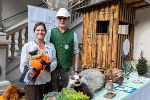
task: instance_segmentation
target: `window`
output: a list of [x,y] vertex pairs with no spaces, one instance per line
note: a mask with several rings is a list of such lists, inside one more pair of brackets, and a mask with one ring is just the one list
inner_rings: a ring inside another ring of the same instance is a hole
[[97,21],[96,33],[109,33],[109,21]]
[[119,25],[118,34],[128,34],[129,32],[129,24],[121,22],[119,22]]

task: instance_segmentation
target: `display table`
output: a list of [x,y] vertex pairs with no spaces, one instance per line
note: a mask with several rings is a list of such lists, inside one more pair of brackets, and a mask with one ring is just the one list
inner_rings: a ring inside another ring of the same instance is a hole
[[[136,80],[132,80],[132,82],[130,79],[126,79],[125,77],[123,84],[121,86],[115,83],[114,86],[115,89],[118,89],[112,93],[115,93],[116,95],[112,100],[150,100],[150,92],[149,94],[150,88],[150,79],[142,77],[140,77],[140,81]],[[99,90],[94,94],[94,96],[92,100],[110,100],[110,99],[104,97],[104,95],[109,91],[104,88],[103,88]]]

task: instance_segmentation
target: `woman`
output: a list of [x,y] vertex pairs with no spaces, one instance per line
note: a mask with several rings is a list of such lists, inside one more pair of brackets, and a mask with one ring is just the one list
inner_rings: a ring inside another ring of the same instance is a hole
[[[23,73],[24,67],[26,65],[28,65],[28,67],[31,60],[29,56],[29,52],[31,52],[37,49],[41,49],[43,50],[45,55],[49,57],[50,61],[50,65],[45,67],[49,67],[50,71],[44,70],[42,74],[38,77],[35,83],[35,85],[26,85],[25,88],[26,100],[42,100],[43,92],[45,95],[47,91],[48,93],[50,89],[49,85],[50,86],[49,84],[51,80],[51,73],[56,67],[57,66],[56,51],[53,44],[51,43],[47,43],[49,42],[45,43],[44,40],[44,38],[46,34],[47,31],[44,23],[40,22],[39,22],[35,24],[34,29],[35,40],[27,43],[23,46],[21,54],[20,69],[21,73]],[[28,73],[28,77],[29,76],[32,74],[32,70],[31,69]],[[25,78],[26,80],[28,79],[26,78]],[[48,91],[45,90],[48,89]]]

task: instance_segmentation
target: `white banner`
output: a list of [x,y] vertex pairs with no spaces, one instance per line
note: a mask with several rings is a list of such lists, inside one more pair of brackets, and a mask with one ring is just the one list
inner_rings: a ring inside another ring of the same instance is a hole
[[57,11],[52,10],[38,7],[34,6],[28,5],[28,41],[30,41],[35,40],[35,36],[33,30],[35,24],[39,21],[44,22],[46,26],[47,30],[48,31],[53,28],[57,27],[56,16]]

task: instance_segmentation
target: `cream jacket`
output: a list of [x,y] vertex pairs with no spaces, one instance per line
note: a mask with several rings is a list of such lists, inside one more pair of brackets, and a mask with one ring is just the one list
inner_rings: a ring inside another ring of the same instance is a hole
[[[21,73],[23,73],[24,67],[25,65],[29,65],[30,60],[29,56],[29,52],[30,52],[34,50],[39,49],[39,47],[36,43],[37,42],[33,41],[27,43],[23,46],[21,54],[20,69]],[[45,56],[46,54],[49,58],[51,63],[50,66],[51,71],[53,71],[56,67],[57,65],[56,52],[54,45],[51,43],[45,43],[45,50],[44,48]],[[43,71],[42,75],[38,77],[35,83],[35,85],[46,84],[46,82],[50,82],[51,80],[51,72]],[[29,81],[27,77],[26,75],[25,80],[27,82]],[[30,67],[31,69],[33,68],[31,67]]]

